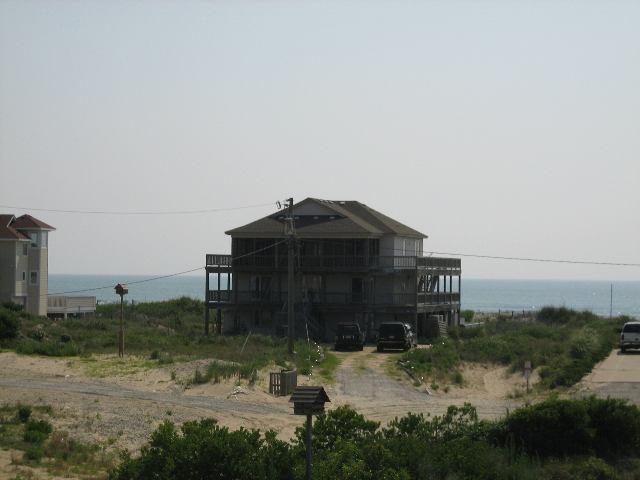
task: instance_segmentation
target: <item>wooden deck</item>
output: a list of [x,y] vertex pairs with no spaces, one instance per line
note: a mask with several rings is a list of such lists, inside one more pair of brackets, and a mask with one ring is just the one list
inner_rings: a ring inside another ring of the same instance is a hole
[[[412,256],[364,256],[302,255],[297,258],[297,267],[306,272],[351,272],[374,271],[415,270],[436,275],[461,275],[461,260],[456,258]],[[287,271],[287,258],[283,256],[269,255],[254,255],[233,259],[231,255],[217,254],[206,254],[206,268],[211,271],[224,271],[233,270],[241,272],[246,271]]]

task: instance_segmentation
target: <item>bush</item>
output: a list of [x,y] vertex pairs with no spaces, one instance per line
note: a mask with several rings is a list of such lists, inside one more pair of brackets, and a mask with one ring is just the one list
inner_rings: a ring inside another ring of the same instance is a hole
[[20,320],[18,316],[14,311],[6,309],[0,309],[0,339],[11,339],[17,337],[20,329]]
[[461,316],[464,318],[465,322],[469,323],[473,320],[475,313],[473,310],[464,310],[461,312]]
[[38,354],[48,356],[78,356],[81,352],[80,348],[73,342],[64,343],[49,341],[44,341],[40,342],[32,339],[24,339],[19,341],[16,347],[16,352],[23,354]]
[[9,310],[13,312],[20,312],[24,309],[23,305],[16,303],[12,301],[6,301],[8,302],[3,302],[0,307]]
[[41,460],[45,453],[43,447],[39,445],[35,445],[30,447],[26,450],[24,455],[26,459],[37,462]]
[[131,480],[155,478],[178,478],[186,480],[208,478],[261,480],[291,478],[291,458],[288,444],[277,439],[275,432],[267,432],[263,438],[257,430],[240,429],[235,431],[230,431],[225,427],[220,427],[214,419],[208,419],[198,422],[187,422],[181,427],[181,435],[171,422],[164,422],[152,435],[149,445],[142,447],[139,457],[134,459],[126,455],[111,476],[114,480]]
[[44,442],[48,437],[51,433],[53,429],[51,424],[45,420],[32,420],[27,421],[23,438],[25,442],[40,444]]
[[535,405],[519,409],[505,419],[498,434],[499,442],[503,445],[511,444],[525,453],[542,457],[561,457],[567,455],[589,455],[594,454],[611,457],[623,455],[630,451],[636,451],[640,446],[640,410],[634,405],[629,405],[625,401],[614,399],[600,399],[592,397],[584,400],[567,400],[551,399]]
[[31,407],[22,405],[18,407],[18,417],[21,423],[26,423],[29,419],[31,415],[32,411]]

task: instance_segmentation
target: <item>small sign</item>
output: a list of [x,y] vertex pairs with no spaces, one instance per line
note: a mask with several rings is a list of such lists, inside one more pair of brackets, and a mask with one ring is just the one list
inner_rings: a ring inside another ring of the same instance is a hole
[[532,371],[532,365],[531,361],[525,361],[524,366],[524,376],[526,380],[526,384],[527,392],[529,391],[530,385],[530,379]]

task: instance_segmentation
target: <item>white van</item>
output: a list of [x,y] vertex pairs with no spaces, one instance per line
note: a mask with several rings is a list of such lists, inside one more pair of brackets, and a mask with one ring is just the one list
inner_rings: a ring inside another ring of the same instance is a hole
[[640,322],[627,322],[624,326],[621,332],[620,341],[620,352],[624,353],[627,348],[640,348]]

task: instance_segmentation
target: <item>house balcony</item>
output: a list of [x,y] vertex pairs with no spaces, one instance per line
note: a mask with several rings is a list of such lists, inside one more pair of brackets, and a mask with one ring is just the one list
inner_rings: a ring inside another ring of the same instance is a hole
[[57,316],[61,315],[65,317],[68,315],[75,315],[93,313],[96,309],[96,296],[47,296],[47,315]]
[[[319,307],[326,306],[359,306],[384,307],[397,306],[408,307],[446,305],[457,305],[460,301],[460,293],[430,292],[406,293],[377,293],[371,296],[363,293],[337,292],[313,292],[308,297],[308,301],[311,305]],[[235,291],[230,290],[210,290],[207,298],[209,305],[275,305],[281,307],[287,302],[287,292],[279,292]],[[298,297],[296,301],[302,301]]]
[[[311,272],[356,272],[379,271],[418,270],[422,273],[429,273],[435,275],[461,275],[461,260],[456,258],[413,256],[370,256],[318,255],[296,256],[296,266],[299,270]],[[287,271],[287,256],[267,255],[251,255],[234,259],[229,255],[222,255],[206,254],[206,266],[209,271],[226,271],[231,270],[240,272],[269,271]]]

